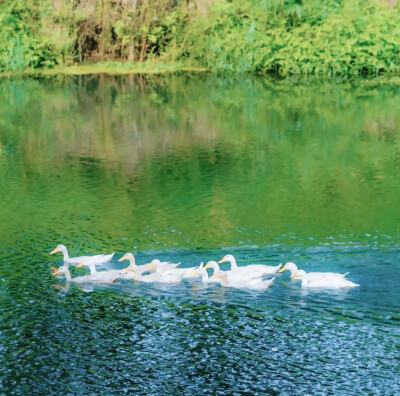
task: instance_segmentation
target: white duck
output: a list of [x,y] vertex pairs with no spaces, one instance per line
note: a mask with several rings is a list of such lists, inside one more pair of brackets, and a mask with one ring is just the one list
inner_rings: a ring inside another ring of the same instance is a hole
[[92,262],[95,264],[99,264],[109,262],[112,258],[114,254],[115,253],[109,254],[104,254],[89,256],[81,256],[72,258],[70,257],[69,256],[67,248],[63,245],[59,244],[52,252],[49,253],[52,255],[59,252],[63,254],[63,258],[64,262],[69,264],[76,265],[80,264],[84,261]]
[[217,262],[213,261],[209,261],[204,268],[205,270],[209,269],[213,269],[213,274],[210,278],[210,282],[216,282],[220,283],[220,278],[216,276],[220,273],[225,273],[227,276],[229,280],[236,278],[241,279],[248,279],[261,278],[263,272],[257,271],[251,272],[253,271],[246,272],[233,270],[223,271],[220,268]]
[[[201,282],[206,283],[221,283],[221,279],[216,277],[209,277],[207,270],[206,272],[207,266],[210,262],[204,267],[204,263],[202,261],[200,265],[200,266],[193,270],[192,275],[187,277],[192,278],[200,276],[201,276]],[[209,267],[207,268],[211,268],[213,267]]]
[[113,271],[108,271],[98,272],[94,274],[76,277],[72,278],[69,269],[69,264],[65,264],[53,271],[53,276],[65,275],[67,282],[86,283],[114,283],[119,276]]
[[359,285],[347,279],[343,276],[325,276],[317,278],[310,277],[304,270],[299,270],[294,274],[289,277],[295,279],[301,279],[303,288],[316,288],[333,289],[350,288],[359,286]]
[[174,270],[170,270],[168,271],[157,268],[156,272],[146,275],[142,275],[137,273],[134,268],[128,266],[124,271],[130,272],[134,271],[135,273],[133,279],[140,282],[151,283],[155,282],[164,283],[175,284],[181,282],[183,277],[183,273],[179,272],[179,273],[174,272]]
[[131,253],[127,253],[118,260],[119,262],[124,261],[129,261],[130,265],[126,268],[130,268],[132,270],[134,269],[140,273],[145,272],[155,272],[155,268],[153,271],[153,268],[148,264],[140,265],[136,265],[136,261],[134,255]]
[[230,262],[232,271],[236,271],[238,273],[252,273],[257,276],[261,277],[266,275],[273,274],[277,273],[282,266],[282,264],[275,266],[269,266],[261,264],[255,264],[238,267],[234,255],[228,254],[223,257],[218,263],[219,264],[227,262]]
[[159,267],[157,267],[157,271],[160,273],[168,273],[172,274],[181,275],[183,279],[187,279],[192,278],[198,276],[196,271],[199,267],[181,268],[171,268],[163,266]]
[[[311,280],[312,279],[318,280],[319,279],[327,277],[332,278],[337,278],[342,279],[346,277],[349,273],[349,272],[345,273],[345,274],[329,272],[310,272],[308,273],[307,274],[307,279]],[[296,264],[292,262],[288,262],[278,271],[281,273],[287,271],[291,271],[291,279],[298,279],[301,277],[293,277],[299,270]]]
[[153,259],[150,263],[144,264],[147,266],[146,268],[148,272],[155,272],[158,270],[157,269],[162,271],[174,269],[178,267],[181,263],[162,262],[158,259]]
[[237,278],[229,279],[225,272],[222,271],[215,276],[221,277],[221,286],[226,287],[230,287],[242,289],[259,290],[265,290],[270,287],[271,287],[276,277],[267,280],[259,279],[239,279]]
[[[85,266],[89,267],[90,271],[90,275],[95,276],[103,276],[102,274],[106,274],[104,276],[111,277],[115,276],[115,279],[129,279],[127,280],[135,279],[135,277],[141,273],[137,266],[132,266],[132,271],[126,271],[126,269],[110,270],[98,272],[97,273],[96,266],[93,262],[85,260],[85,261],[78,265],[77,268],[80,268]],[[130,266],[132,265],[131,263]]]

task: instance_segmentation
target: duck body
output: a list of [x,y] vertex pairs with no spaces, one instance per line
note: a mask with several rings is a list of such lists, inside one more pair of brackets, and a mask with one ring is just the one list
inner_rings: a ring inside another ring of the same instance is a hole
[[98,272],[94,274],[86,275],[72,278],[69,269],[69,264],[64,264],[53,272],[53,276],[64,275],[68,282],[83,283],[114,283],[118,278],[118,274],[114,271],[108,271]]
[[[181,282],[183,276],[183,272],[177,272],[174,269],[170,270],[164,270],[161,268],[157,268],[156,272],[145,275],[143,275],[135,268],[129,265],[125,270],[128,274],[131,273],[131,275],[127,275],[124,279],[130,279],[141,282],[150,283],[156,282],[161,283],[166,283],[173,284]],[[130,276],[132,278],[127,278]]]
[[274,274],[278,272],[282,266],[282,264],[275,266],[269,266],[261,264],[253,264],[239,267],[236,262],[234,255],[228,254],[223,257],[218,263],[219,264],[227,262],[231,263],[231,271],[234,271],[239,274],[251,273],[257,276],[262,277],[268,275]]
[[153,259],[152,261],[146,264],[145,264],[147,272],[156,272],[157,270],[166,271],[174,269],[175,269],[182,263],[162,262],[158,259]]
[[148,264],[141,265],[137,265],[136,262],[134,255],[131,253],[127,253],[124,255],[118,260],[119,262],[124,261],[129,261],[129,265],[126,270],[129,268],[130,272],[140,272],[138,273],[147,272],[152,272],[149,268]]
[[[308,281],[309,280],[316,280],[316,281],[321,279],[328,278],[334,279],[336,278],[341,279],[345,279],[345,278],[349,273],[349,272],[342,274],[343,273],[323,272],[308,272],[310,273],[306,273]],[[294,275],[300,271],[304,271],[305,272],[304,270],[299,270],[296,264],[292,262],[287,262],[279,271],[279,272],[290,271],[291,273],[291,279],[300,279],[300,275],[299,277],[294,277]],[[304,277],[304,274],[301,274],[302,277]]]
[[360,286],[359,285],[347,279],[343,276],[338,277],[330,276],[321,276],[318,278],[314,277],[310,277],[304,270],[298,270],[294,275],[290,275],[292,279],[301,279],[301,284],[303,288],[311,288],[334,289],[346,289],[356,287]]
[[226,273],[227,279],[231,280],[235,279],[248,280],[263,277],[263,271],[240,271],[232,270],[222,271],[219,266],[217,262],[213,261],[208,261],[205,267],[205,270],[209,269],[213,269],[213,274],[210,278],[210,282],[216,282],[220,283],[220,275]]
[[193,278],[201,276],[201,282],[204,283],[221,283],[221,279],[217,277],[211,276],[213,277],[209,277],[209,276],[205,266],[204,268],[204,263],[202,262],[199,267],[195,268],[192,272],[190,276],[187,277],[189,278]]
[[126,269],[118,270],[111,270],[98,272],[94,263],[89,261],[85,261],[80,264],[76,267],[79,268],[85,266],[89,267],[90,271],[90,275],[96,278],[102,277],[106,279],[134,279],[136,275],[140,275],[140,272],[138,268],[133,268],[133,270],[128,272]]
[[114,253],[108,254],[104,254],[89,256],[82,256],[71,258],[69,255],[67,248],[63,245],[59,245],[49,254],[62,253],[63,255],[63,259],[64,263],[67,263],[73,265],[78,265],[84,261],[88,262],[92,262],[96,264],[106,263],[110,261],[114,255]]
[[147,275],[143,275],[134,280],[138,280],[140,282],[151,283],[155,282],[156,283],[166,283],[173,284],[181,282],[182,278],[183,278],[182,274],[166,273],[159,273],[155,272],[157,273],[152,273]]
[[195,267],[191,267],[193,268],[180,268],[162,269],[158,271],[161,273],[165,273],[174,274],[178,276],[181,275],[182,277],[182,279],[189,279],[195,277],[196,277],[197,271],[196,273],[197,268]]
[[275,277],[267,280],[259,279],[261,278],[255,279],[241,279],[237,278],[229,279],[225,273],[222,273],[221,278],[221,286],[225,287],[229,287],[241,289],[257,290],[262,291],[260,290],[265,290],[272,286],[275,279]]

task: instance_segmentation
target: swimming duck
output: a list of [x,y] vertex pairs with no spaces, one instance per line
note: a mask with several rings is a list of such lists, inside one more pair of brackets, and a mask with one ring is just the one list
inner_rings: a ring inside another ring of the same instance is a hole
[[311,277],[303,270],[298,270],[296,273],[290,276],[291,279],[301,279],[302,283],[302,287],[307,288],[320,288],[331,289],[350,288],[359,286],[359,285],[347,279],[343,276],[324,276],[317,278]]
[[177,268],[181,263],[162,262],[158,259],[153,259],[152,261],[144,265],[148,266],[146,268],[148,272],[156,272],[157,270],[158,269],[163,271]]
[[69,264],[76,265],[77,265],[85,261],[94,262],[92,263],[99,264],[109,262],[112,258],[114,254],[115,253],[109,254],[104,254],[89,256],[83,256],[71,258],[69,256],[67,248],[63,245],[59,244],[52,252],[49,253],[52,255],[59,252],[63,254],[63,258],[64,262]]
[[153,271],[153,268],[148,264],[140,265],[136,265],[136,261],[134,255],[131,253],[127,253],[118,260],[119,262],[124,261],[129,261],[130,264],[129,264],[128,268],[133,269],[135,269],[141,273],[144,272],[155,272],[155,268]]
[[88,261],[84,261],[76,267],[79,268],[86,266],[89,267],[91,276],[96,276],[104,274],[107,274],[108,277],[112,277],[115,275],[116,279],[124,279],[131,280],[136,278],[141,273],[137,265],[135,268],[134,266],[132,271],[126,271],[126,269],[110,270],[99,272],[97,272],[96,267],[96,266],[93,262]]
[[261,278],[263,275],[263,271],[241,271],[232,270],[222,271],[219,266],[217,262],[213,261],[209,261],[204,268],[205,270],[209,269],[213,269],[213,274],[210,278],[210,282],[216,282],[220,283],[220,278],[216,277],[217,274],[221,273],[225,273],[227,276],[229,280],[236,278],[242,279],[248,279]]
[[[344,278],[350,273],[348,272],[344,274],[329,272],[311,272],[307,273],[307,279],[318,279],[326,277],[340,278]],[[282,272],[288,271],[287,270],[291,272],[291,277],[289,278],[294,279],[298,279],[301,277],[292,277],[295,273],[296,274],[299,270],[296,264],[292,262],[288,262],[279,270],[280,274]],[[301,271],[305,272],[304,270]]]
[[[192,274],[187,278],[192,278],[196,277],[201,276],[201,282],[206,283],[221,283],[221,279],[216,277],[209,277],[207,270],[206,272],[207,266],[210,262],[204,267],[204,263],[202,261],[200,265],[200,266],[193,270]],[[212,268],[211,266],[207,268]]]
[[282,266],[282,264],[275,266],[269,266],[261,264],[255,264],[238,267],[234,255],[228,254],[223,257],[218,263],[219,264],[226,262],[230,262],[231,266],[231,270],[242,273],[250,273],[256,274],[261,277],[269,274],[273,274],[277,273]]
[[[140,282],[152,283],[154,282],[174,284],[181,282],[183,276],[183,272],[176,272],[172,269],[173,270],[162,270],[162,268],[157,268],[156,272],[146,275],[139,274],[135,273],[133,279]],[[129,266],[123,271],[131,272],[137,270]]]
[[183,279],[187,279],[192,278],[198,276],[196,271],[198,267],[182,268],[175,268],[168,266],[158,266],[156,270],[160,273],[168,273],[172,274],[181,275]]
[[119,276],[113,271],[108,271],[98,272],[94,274],[76,277],[72,278],[69,269],[69,264],[65,264],[53,271],[53,276],[65,275],[67,282],[86,283],[93,283],[91,282],[100,283],[114,283]]
[[227,275],[223,270],[215,276],[222,278],[221,279],[221,286],[226,287],[230,287],[242,289],[259,290],[265,290],[270,287],[271,287],[276,277],[266,280],[260,279],[261,278],[255,279],[238,279],[240,278],[229,279]]

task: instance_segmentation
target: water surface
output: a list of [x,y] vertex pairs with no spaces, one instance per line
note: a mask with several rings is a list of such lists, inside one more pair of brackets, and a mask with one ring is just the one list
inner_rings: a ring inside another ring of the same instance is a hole
[[[372,87],[362,83],[298,83],[252,79],[228,80],[206,76],[180,75],[154,78],[97,76],[0,81],[0,298],[0,393],[9,394],[301,394],[396,394],[400,393],[399,368],[399,278],[400,130],[399,125],[400,91],[394,86]],[[292,260],[308,271],[346,272],[361,287],[343,291],[304,290],[285,273],[278,276],[273,287],[260,293],[185,282],[175,286],[126,283],[103,286],[65,286],[65,281],[52,278],[49,267],[61,263],[61,257],[48,255],[59,242],[65,244],[73,255],[117,252],[109,268],[123,268],[117,260],[127,251],[134,252],[139,265],[155,257],[177,261],[187,268],[232,252],[240,264],[261,263],[273,265]]]

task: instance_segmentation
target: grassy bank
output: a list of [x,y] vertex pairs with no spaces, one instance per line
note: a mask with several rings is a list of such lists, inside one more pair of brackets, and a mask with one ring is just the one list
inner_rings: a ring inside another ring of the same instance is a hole
[[1,72],[0,77],[27,76],[44,76],[67,75],[79,75],[102,74],[114,75],[133,74],[160,74],[182,72],[203,72],[207,71],[207,68],[183,66],[182,64],[176,63],[165,64],[158,61],[153,61],[151,62],[142,62],[138,63],[126,62],[109,62],[105,63],[101,62],[92,64],[80,64],[69,66],[58,66],[51,68],[30,68],[22,70]]

